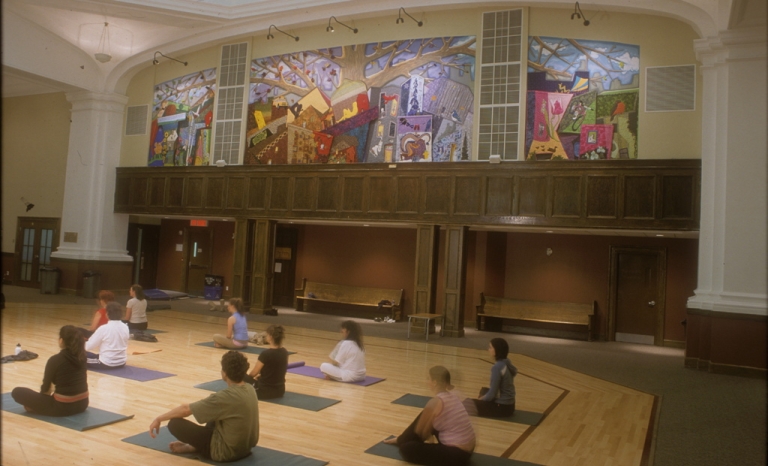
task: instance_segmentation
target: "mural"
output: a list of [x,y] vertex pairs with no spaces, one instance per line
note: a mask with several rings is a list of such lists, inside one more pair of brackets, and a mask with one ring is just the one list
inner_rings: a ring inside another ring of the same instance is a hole
[[255,59],[251,63],[248,119],[244,164],[375,163],[470,160],[475,60],[475,36],[415,39],[335,47]]
[[211,134],[216,76],[216,69],[212,68],[194,73],[159,84],[155,86],[148,162],[148,166],[175,166],[206,165],[210,164]]
[[526,158],[539,160],[560,159],[620,159],[637,158],[638,111],[639,101],[639,46],[609,42],[543,37],[530,37],[528,52],[528,92],[526,100]]

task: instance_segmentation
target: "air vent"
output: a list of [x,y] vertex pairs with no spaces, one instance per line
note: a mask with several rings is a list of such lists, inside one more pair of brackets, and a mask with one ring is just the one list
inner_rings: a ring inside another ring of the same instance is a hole
[[146,135],[147,130],[148,112],[149,105],[143,105],[139,106],[131,106],[127,108],[127,115],[125,131],[125,136]]
[[646,68],[646,99],[645,112],[695,111],[696,79],[696,65],[685,65],[683,66],[651,67]]

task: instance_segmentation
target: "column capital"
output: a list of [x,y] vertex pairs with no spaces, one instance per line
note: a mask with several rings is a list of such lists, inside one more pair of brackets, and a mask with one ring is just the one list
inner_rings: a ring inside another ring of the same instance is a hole
[[719,65],[728,61],[764,59],[768,56],[768,44],[766,40],[766,27],[755,27],[722,32],[715,36],[694,40],[694,49],[697,59],[702,62],[702,66],[707,67]]

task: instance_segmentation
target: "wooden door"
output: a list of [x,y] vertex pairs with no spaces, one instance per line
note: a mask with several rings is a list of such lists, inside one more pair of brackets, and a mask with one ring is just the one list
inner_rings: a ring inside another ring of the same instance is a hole
[[17,223],[16,246],[17,269],[16,284],[20,286],[33,287],[40,287],[39,269],[44,266],[49,265],[51,252],[55,251],[59,243],[59,232],[60,218],[45,218],[19,217]]
[[203,296],[205,283],[204,279],[206,274],[210,273],[212,264],[212,229],[208,227],[188,227],[186,237],[187,267],[186,286],[185,293],[195,296]]
[[656,249],[611,247],[611,274],[609,322],[609,340],[632,342],[662,346],[664,335],[666,265],[666,251],[662,248]]
[[294,307],[295,286],[296,256],[298,240],[298,229],[291,227],[278,226],[276,230],[274,257],[274,266],[273,283],[272,304],[279,306]]
[[160,229],[160,225],[151,225],[131,223],[129,225],[127,245],[128,254],[132,256],[134,260],[132,275],[132,283],[137,283],[145,289],[154,289],[157,285],[157,272],[159,248]]

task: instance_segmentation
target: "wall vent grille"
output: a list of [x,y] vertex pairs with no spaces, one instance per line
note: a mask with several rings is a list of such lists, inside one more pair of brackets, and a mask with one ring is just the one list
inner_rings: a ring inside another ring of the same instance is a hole
[[125,130],[125,136],[146,135],[147,131],[148,112],[149,106],[147,105],[141,105],[139,106],[131,106],[127,108],[127,114]]
[[645,112],[695,111],[696,81],[696,69],[695,65],[651,67],[646,68],[645,93],[646,99]]

